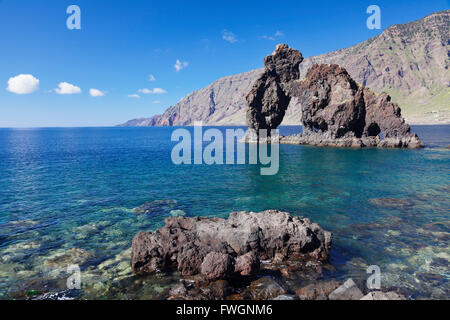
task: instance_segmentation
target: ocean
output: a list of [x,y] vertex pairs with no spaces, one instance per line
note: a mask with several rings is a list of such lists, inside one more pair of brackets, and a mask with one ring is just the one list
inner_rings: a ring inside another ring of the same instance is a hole
[[[171,151],[175,144],[170,138],[175,127],[0,129],[0,299],[27,299],[51,292],[61,292],[67,290],[68,265],[79,265],[81,273],[81,289],[70,293],[81,299],[161,299],[179,279],[177,273],[159,273],[143,277],[132,276],[130,265],[130,248],[133,237],[138,231],[154,230],[164,225],[164,218],[174,215],[227,217],[233,211],[276,209],[307,217],[334,234],[329,268],[324,272],[323,279],[367,279],[367,266],[376,265],[380,267],[382,287],[397,288],[412,298],[449,299],[450,224],[450,126],[412,126],[427,146],[422,150],[346,149],[280,145],[280,165],[278,175],[261,176],[259,165],[174,165],[171,160]],[[300,127],[281,127],[281,134],[300,132]],[[293,290],[306,284],[307,279],[289,283]],[[145,212],[136,209],[145,204]]]

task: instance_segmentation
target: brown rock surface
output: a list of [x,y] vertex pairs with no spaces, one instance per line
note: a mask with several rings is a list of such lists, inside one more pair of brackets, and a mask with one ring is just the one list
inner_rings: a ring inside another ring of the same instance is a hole
[[296,291],[296,295],[302,300],[310,300],[323,299],[327,299],[329,295],[341,285],[338,281],[330,281],[328,282],[317,282],[301,288]]
[[[230,263],[238,266],[234,271],[244,275],[251,275],[257,272],[259,259],[264,260],[277,258],[283,260],[295,259],[314,260],[327,260],[331,243],[331,233],[324,230],[306,218],[292,217],[289,213],[271,210],[259,213],[251,212],[239,212],[231,213],[228,219],[212,218],[195,218],[173,217],[167,218],[165,226],[153,232],[141,232],[133,239],[132,252],[132,271],[137,274],[145,274],[159,270],[163,271],[177,269],[183,275],[193,275],[205,272],[215,278],[219,275],[228,274]],[[205,259],[211,253],[222,258],[226,263],[224,269],[216,268],[211,258]]]
[[201,267],[201,273],[206,276],[206,278],[210,280],[223,279],[230,275],[234,270],[234,258],[229,255],[230,254],[215,252],[211,252],[206,255],[203,261]]
[[302,105],[302,113],[303,133],[297,136],[282,138],[282,142],[287,143],[355,147],[374,146],[400,148],[417,148],[424,146],[418,137],[410,132],[410,128],[401,116],[401,111],[397,104],[392,103],[390,98],[386,93],[377,94],[363,86],[359,86],[350,76],[345,69],[337,65],[316,65],[312,66],[304,79],[292,90],[292,94],[298,96]]
[[267,56],[264,60],[265,70],[256,81],[248,94],[247,93],[246,100],[248,105],[247,114],[247,122],[250,129],[275,129],[280,125],[291,100],[290,90],[291,82],[296,80],[300,77],[299,66],[303,59],[302,54],[298,51],[290,48],[285,44],[279,44],[272,55]]

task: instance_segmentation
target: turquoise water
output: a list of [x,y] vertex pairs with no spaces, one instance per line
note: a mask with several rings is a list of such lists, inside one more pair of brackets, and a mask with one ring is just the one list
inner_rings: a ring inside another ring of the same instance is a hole
[[[276,209],[307,217],[333,233],[333,244],[330,263],[334,268],[325,273],[325,278],[345,279],[350,276],[365,279],[368,265],[378,265],[381,269],[383,287],[399,287],[414,298],[449,299],[450,171],[450,126],[416,126],[415,130],[428,146],[422,150],[385,150],[373,149],[359,150],[280,145],[280,172],[274,176],[261,176],[258,165],[208,165],[175,166],[169,157],[174,143],[169,140],[174,128],[102,128],[0,129],[0,298],[24,298],[47,292],[60,291],[66,289],[67,264],[80,264],[81,270],[82,290],[77,291],[78,298],[135,299],[162,298],[177,279],[177,274],[159,274],[137,278],[132,275],[129,264],[131,241],[136,233],[143,230],[153,230],[163,225],[164,218],[173,215],[226,217],[232,211]],[[141,215],[133,209],[146,203],[150,211]],[[301,128],[283,127],[281,134],[296,132]],[[304,283],[291,283],[294,289]]]

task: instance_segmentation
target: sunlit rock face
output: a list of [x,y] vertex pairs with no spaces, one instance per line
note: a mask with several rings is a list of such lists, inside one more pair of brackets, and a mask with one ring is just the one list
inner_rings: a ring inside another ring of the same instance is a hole
[[292,98],[297,97],[302,108],[301,122],[303,126],[303,134],[281,138],[281,143],[321,145],[328,146],[357,147],[378,147],[413,148],[424,147],[418,136],[410,132],[410,128],[402,117],[400,109],[386,93],[377,94],[365,87],[356,83],[344,68],[337,65],[315,64],[308,71],[305,78],[300,81],[299,67],[303,59],[302,54],[284,44],[280,44],[276,48],[275,52],[265,58],[265,67],[264,71],[254,84],[246,98],[248,103],[247,120],[249,132],[244,140],[250,142],[260,140],[258,133],[260,129],[276,129],[282,122]]
[[279,44],[276,48],[272,55],[267,56],[264,60],[265,67],[264,71],[256,81],[248,94],[247,93],[246,100],[248,105],[247,114],[247,123],[250,129],[275,129],[280,125],[291,100],[291,92],[292,82],[298,79],[300,75],[299,66],[303,59],[302,54],[298,51],[290,48],[285,44]]
[[401,115],[401,111],[397,104],[393,103],[386,93],[376,94],[366,87],[358,85],[350,76],[345,69],[337,65],[315,65],[311,67],[303,81],[299,82],[297,86],[292,90],[292,94],[299,97],[302,108],[303,135],[306,139],[305,144],[320,144],[326,142],[330,146],[330,141],[335,140],[340,143],[347,141],[353,146],[368,146],[416,148],[424,146],[417,135],[411,133],[410,127],[405,122]]

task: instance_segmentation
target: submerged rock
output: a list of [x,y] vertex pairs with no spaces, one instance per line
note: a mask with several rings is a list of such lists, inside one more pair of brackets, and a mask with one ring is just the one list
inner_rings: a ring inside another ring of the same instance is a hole
[[136,214],[149,214],[154,213],[169,212],[174,209],[177,204],[177,200],[164,199],[166,200],[158,200],[147,202],[138,207],[134,208],[133,211]]
[[70,265],[74,265],[76,264],[81,265],[89,259],[94,257],[93,253],[83,249],[77,248],[73,248],[68,250],[61,249],[54,252],[48,257],[45,259],[44,264],[45,266],[53,268],[65,268]]
[[187,213],[182,210],[171,210],[170,213],[171,216],[185,216],[186,214]]
[[235,291],[226,280],[218,280],[213,282],[209,282],[200,286],[196,286],[183,280],[171,289],[169,295],[168,300],[223,300],[233,293]]
[[383,207],[389,209],[408,210],[412,208],[415,204],[414,203],[411,199],[393,198],[374,198],[369,200],[370,203],[378,207]]
[[291,259],[314,260],[323,261],[328,258],[331,241],[331,233],[324,230],[306,218],[292,217],[289,213],[271,210],[258,213],[252,212],[239,212],[231,213],[228,219],[212,218],[198,218],[171,217],[166,219],[166,225],[154,232],[141,232],[133,239],[132,250],[132,269],[135,274],[143,274],[176,269],[184,276],[204,273],[212,278],[223,277],[230,274],[231,266],[236,266],[232,273],[248,276],[255,274],[258,270],[259,260],[269,260],[286,261]]
[[82,292],[79,290],[64,290],[66,291],[54,292],[48,292],[31,298],[31,300],[73,300],[80,299]]
[[328,299],[328,296],[342,284],[336,281],[329,281],[327,282],[319,282],[313,283],[305,287],[301,288],[296,291],[296,295],[302,300],[315,300]]
[[249,288],[249,292],[251,293],[253,299],[260,300],[267,300],[275,298],[288,293],[286,285],[282,283],[277,279],[270,277],[262,277],[257,280],[251,283]]

